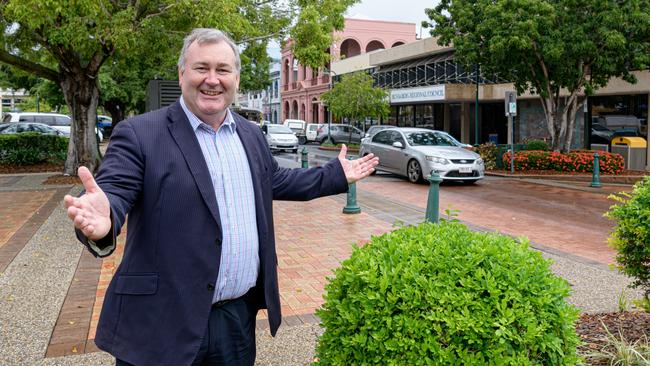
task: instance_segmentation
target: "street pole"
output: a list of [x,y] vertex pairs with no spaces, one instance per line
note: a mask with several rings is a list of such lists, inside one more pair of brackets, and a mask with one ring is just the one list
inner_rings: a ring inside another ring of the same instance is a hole
[[[328,106],[328,115],[329,113],[328,122],[328,142],[332,143],[331,142],[331,127],[332,115],[331,106]],[[333,79],[334,73],[334,72],[330,70],[329,71],[330,75],[329,89],[330,91],[333,89],[334,77]]]
[[480,66],[477,62],[476,67],[476,84],[475,107],[475,145],[479,145],[480,144],[479,137],[479,80],[480,70]]
[[511,159],[510,163],[511,167],[511,174],[514,174],[514,170],[515,150],[515,146],[514,142],[515,138],[514,125],[514,118],[511,113],[508,118],[509,119],[509,123],[511,127],[512,134],[511,139]]

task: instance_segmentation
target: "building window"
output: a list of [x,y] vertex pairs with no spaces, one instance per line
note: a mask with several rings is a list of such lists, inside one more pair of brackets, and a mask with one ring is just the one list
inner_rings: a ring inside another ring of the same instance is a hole
[[414,126],[413,116],[414,112],[414,106],[412,105],[402,105],[404,106],[400,106],[399,112],[398,125],[400,127],[409,127]]

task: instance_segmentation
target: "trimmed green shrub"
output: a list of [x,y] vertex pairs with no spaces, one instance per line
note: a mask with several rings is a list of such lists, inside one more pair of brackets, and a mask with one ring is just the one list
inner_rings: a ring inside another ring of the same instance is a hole
[[66,157],[69,139],[61,136],[47,135],[31,132],[24,133],[0,135],[0,164],[5,165],[32,165],[49,161],[59,162],[64,161]]
[[650,302],[650,177],[646,176],[643,180],[636,183],[632,193],[621,192],[621,196],[613,195],[609,197],[620,203],[611,207],[605,216],[616,221],[616,226],[609,239],[610,245],[617,250],[616,260],[620,271],[634,279],[632,286],[642,288],[645,292],[645,300]]
[[534,150],[547,151],[549,150],[549,146],[546,142],[542,140],[532,139],[527,142],[526,146],[526,150]]
[[460,223],[444,222],[440,224],[425,223],[416,227],[410,226],[374,238],[362,248],[354,248],[351,258],[344,261],[326,287],[325,303],[317,312],[325,329],[317,347],[317,365],[574,365],[579,360],[575,350],[579,340],[575,330],[578,311],[565,301],[570,289],[566,281],[552,274],[549,268],[550,262],[529,248],[525,240],[521,242],[503,235],[473,232]]

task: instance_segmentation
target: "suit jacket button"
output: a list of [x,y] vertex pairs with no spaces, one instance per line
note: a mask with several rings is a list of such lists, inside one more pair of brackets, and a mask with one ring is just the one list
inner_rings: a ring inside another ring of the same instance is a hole
[[215,289],[215,285],[211,283],[210,283],[208,284],[207,285],[207,289],[211,291]]

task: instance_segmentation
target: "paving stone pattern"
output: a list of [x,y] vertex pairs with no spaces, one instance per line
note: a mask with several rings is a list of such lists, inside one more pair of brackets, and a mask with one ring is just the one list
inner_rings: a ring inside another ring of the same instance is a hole
[[[113,359],[94,346],[95,330],[105,291],[122,257],[127,223],[114,255],[104,259],[94,258],[77,242],[61,202],[64,193],[78,194],[81,188],[68,186],[45,187],[39,184],[47,175],[0,176],[0,316],[0,365],[112,365]],[[413,185],[401,179],[382,176],[371,178],[357,184],[358,200],[363,212],[356,215],[343,215],[341,211],[346,202],[346,195],[322,198],[308,202],[274,202],[274,208],[283,324],[276,339],[269,336],[265,310],[258,315],[258,365],[309,365],[318,335],[322,332],[314,312],[323,302],[323,289],[333,271],[355,246],[362,245],[372,237],[394,229],[395,224],[416,224],[424,220],[428,185]],[[476,187],[446,186],[441,197],[441,210],[450,209],[454,216],[476,230],[497,231],[512,235],[524,234],[531,238],[532,246],[554,261],[553,271],[569,281],[574,288],[570,301],[583,310],[591,312],[616,310],[619,293],[629,281],[608,268],[614,253],[606,244],[606,235],[612,224],[601,217],[607,205],[606,194],[502,179],[486,180]],[[533,203],[533,195],[555,197],[549,204],[532,211],[526,206]],[[504,191],[516,204],[504,205]],[[577,212],[588,217],[578,220],[571,216]]]

